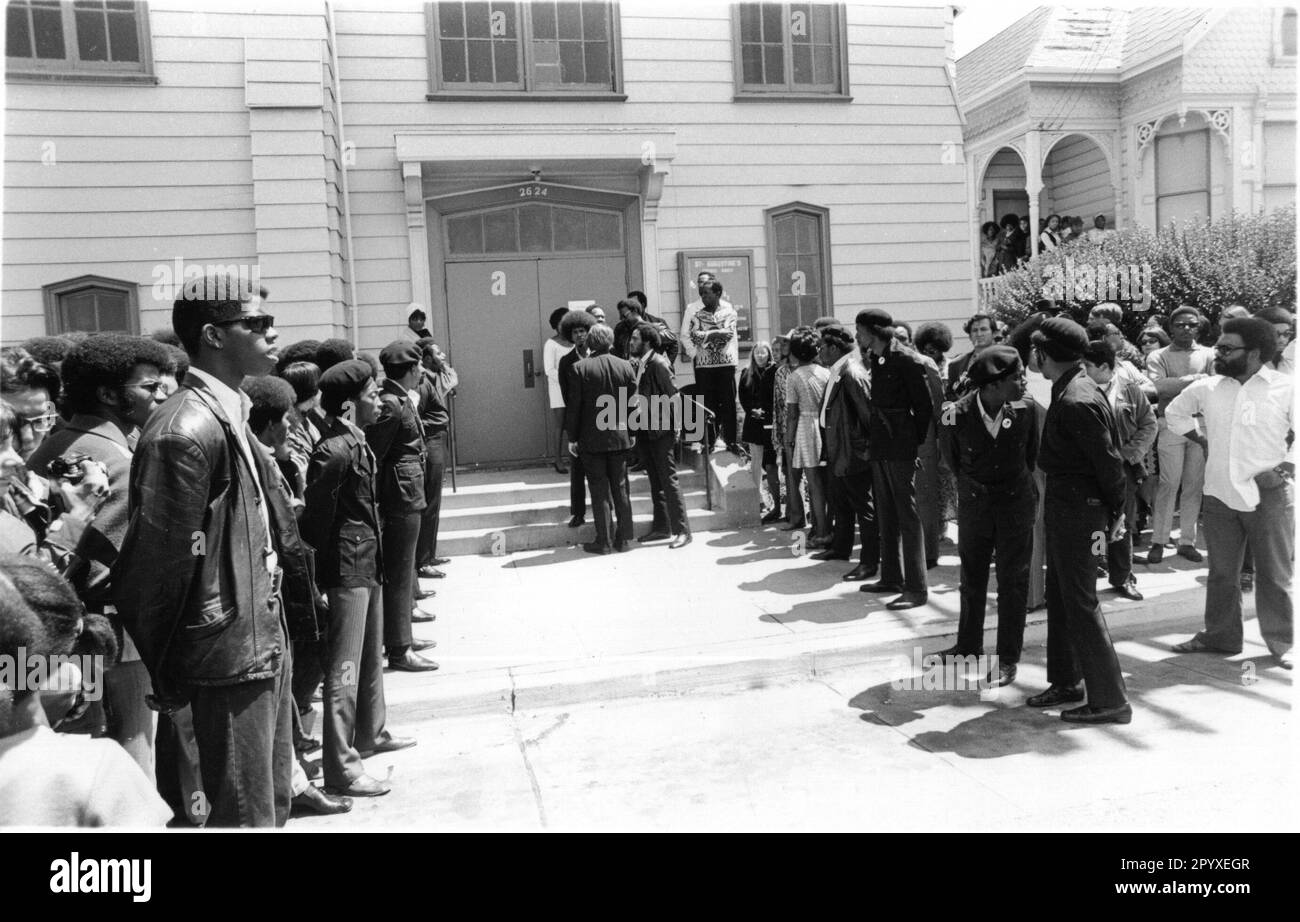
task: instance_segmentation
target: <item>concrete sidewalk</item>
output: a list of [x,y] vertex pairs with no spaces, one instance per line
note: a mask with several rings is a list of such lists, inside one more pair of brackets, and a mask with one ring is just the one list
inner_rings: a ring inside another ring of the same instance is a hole
[[[574,548],[452,558],[445,579],[421,581],[439,594],[421,606],[437,613],[437,622],[416,626],[417,636],[439,641],[431,653],[443,668],[429,674],[385,673],[390,726],[395,728],[437,717],[575,704],[587,701],[681,692],[702,687],[759,686],[780,678],[823,675],[835,669],[881,664],[947,646],[956,630],[959,608],[956,548],[946,541],[939,567],[930,572],[930,598],[927,607],[892,613],[883,607],[890,597],[866,594],[840,579],[853,562],[819,562],[792,553],[793,534],[770,527],[697,534],[693,545],[674,551],[661,544],[599,558]],[[1137,566],[1139,586],[1147,600],[1138,604],[1101,592],[1108,623],[1129,633],[1203,612],[1205,569],[1173,555],[1158,567]],[[991,594],[987,624],[989,653],[997,617]],[[1044,610],[1029,614],[1030,626],[1044,623]],[[1254,624],[1247,626],[1247,639],[1258,639]]]

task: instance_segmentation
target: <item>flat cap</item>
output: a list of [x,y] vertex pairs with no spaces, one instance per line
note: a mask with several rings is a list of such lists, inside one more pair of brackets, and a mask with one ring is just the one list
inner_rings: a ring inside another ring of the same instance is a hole
[[867,308],[858,312],[855,321],[857,325],[875,328],[889,328],[893,326],[893,319],[889,313],[879,308]]
[[1060,350],[1073,353],[1076,358],[1082,355],[1088,344],[1086,330],[1076,322],[1065,317],[1054,317],[1046,320],[1040,325],[1037,332],[1050,344]]
[[381,365],[386,366],[396,366],[421,362],[421,350],[417,343],[399,340],[386,345],[381,352],[379,358]]
[[323,397],[339,402],[355,398],[368,380],[373,377],[372,369],[367,362],[357,359],[343,361],[328,368],[320,377],[318,385]]
[[966,374],[971,383],[978,387],[1021,372],[1023,367],[1018,351],[1012,346],[997,344],[985,349],[970,362]]

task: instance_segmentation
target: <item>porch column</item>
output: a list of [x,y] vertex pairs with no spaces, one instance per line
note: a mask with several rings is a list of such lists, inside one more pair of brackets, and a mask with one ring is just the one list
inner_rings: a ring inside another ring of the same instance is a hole
[[[411,291],[410,301],[425,310],[428,322],[438,340],[444,343],[448,341],[449,321],[444,312],[435,317],[430,300],[431,286],[428,250],[428,231],[426,221],[426,208],[423,194],[421,162],[415,161],[406,161],[401,163],[407,224]],[[354,332],[354,336],[359,335],[359,330]]]
[[1036,257],[1039,253],[1038,223],[1039,219],[1039,198],[1042,188],[1042,161],[1040,139],[1040,133],[1035,130],[1026,133],[1026,191],[1029,199],[1030,219],[1031,256]]

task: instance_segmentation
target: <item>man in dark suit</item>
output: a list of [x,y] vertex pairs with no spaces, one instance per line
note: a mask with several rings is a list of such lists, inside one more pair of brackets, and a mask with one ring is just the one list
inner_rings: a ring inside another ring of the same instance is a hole
[[422,514],[416,561],[419,576],[427,578],[442,578],[446,575],[437,567],[450,561],[436,555],[445,467],[448,459],[448,431],[450,419],[450,400],[459,382],[457,373],[449,364],[441,348],[431,339],[420,340],[422,370],[418,387],[419,401],[418,409],[424,433],[426,457],[425,480],[426,506]]
[[861,586],[863,592],[900,592],[899,596],[886,605],[891,610],[909,609],[925,604],[928,597],[924,536],[915,496],[915,476],[919,466],[918,451],[933,418],[933,405],[922,356],[895,340],[891,315],[879,308],[861,310],[856,317],[857,340],[870,381],[871,409],[869,436],[872,454],[873,491],[881,546],[881,580]]
[[[570,310],[560,319],[559,332],[562,338],[574,344],[572,349],[560,358],[557,368],[558,377],[563,394],[567,396],[572,379],[574,366],[588,355],[586,341],[588,331],[597,323],[592,315],[582,310]],[[570,466],[570,528],[579,527],[585,523],[586,497],[586,480],[581,458],[575,455]],[[571,443],[575,438],[575,434],[565,426]]]
[[640,362],[637,372],[637,396],[641,411],[635,433],[637,451],[650,484],[654,519],[650,531],[637,540],[642,543],[673,538],[669,548],[681,548],[692,541],[672,454],[680,415],[680,403],[669,360],[662,352],[662,341],[659,329],[651,322],[641,322],[633,329],[628,342],[629,353]]
[[871,579],[878,571],[880,547],[872,495],[871,455],[869,438],[870,386],[866,370],[854,345],[854,337],[842,326],[835,324],[822,329],[821,359],[832,371],[824,396],[821,417],[824,434],[823,444],[830,475],[828,486],[834,518],[832,546],[811,556],[817,560],[850,559],[855,522],[861,533],[861,550],[859,564],[842,578],[846,582]]
[[945,398],[951,401],[958,399],[964,391],[965,383],[961,379],[966,373],[972,360],[994,342],[994,321],[990,314],[982,313],[975,313],[964,323],[963,328],[970,340],[972,347],[970,351],[950,361],[947,368],[947,380],[945,384]]
[[[630,363],[610,354],[614,332],[603,323],[590,328],[586,341],[591,354],[574,366],[566,396],[566,431],[570,433],[570,453],[581,457],[590,490],[597,541],[583,544],[583,549],[589,553],[608,554],[612,550],[623,551],[633,535],[632,514],[626,479],[626,454],[632,443],[620,406],[628,407],[635,392],[636,376]],[[617,514],[617,533],[611,538],[613,524],[611,512]]]
[[997,674],[990,670],[988,684],[999,687],[1013,682],[1022,650],[1027,604],[1033,526],[1037,505],[1037,493],[1032,474],[1039,446],[1033,409],[1023,401],[1026,381],[1019,353],[1010,346],[996,345],[982,352],[969,367],[969,381],[978,388],[952,404],[941,416],[940,446],[957,478],[961,601],[958,641],[941,656],[983,656],[984,625],[990,564],[996,554],[998,603]]
[[420,348],[413,342],[395,341],[381,350],[380,361],[386,376],[380,391],[381,408],[379,418],[366,429],[366,438],[376,458],[378,469],[378,497],[382,520],[384,587],[384,646],[390,668],[406,671],[431,671],[439,665],[413,651],[412,621],[433,621],[433,616],[412,610],[417,597],[415,561],[422,511],[426,507],[424,435],[414,397],[421,373]]
[[238,388],[244,377],[270,374],[277,358],[273,317],[264,310],[265,289],[252,289],[233,277],[213,275],[186,282],[174,303],[172,324],[192,362],[183,386],[147,419],[132,461],[128,524],[111,578],[115,606],[150,673],[154,691],[150,705],[169,713],[190,705],[209,826],[282,826],[289,817],[294,757],[292,738],[291,656],[281,594],[280,525],[267,493],[278,474],[261,452],[247,423],[249,400]]
[[1096,595],[1096,560],[1122,528],[1126,485],[1118,431],[1108,399],[1084,371],[1082,359],[1088,343],[1084,329],[1069,319],[1058,317],[1044,321],[1031,338],[1040,370],[1052,384],[1051,402],[1043,425],[1038,463],[1047,476],[1045,497],[1048,616],[1048,690],[1027,700],[1031,707],[1045,707],[1083,700],[1080,678],[1086,683],[1088,704],[1063,711],[1062,720],[1078,723],[1129,723],[1133,718],[1119,664]]

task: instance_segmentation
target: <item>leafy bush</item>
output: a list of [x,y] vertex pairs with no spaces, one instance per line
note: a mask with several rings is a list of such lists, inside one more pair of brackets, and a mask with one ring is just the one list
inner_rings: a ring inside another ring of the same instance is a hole
[[[1025,318],[1045,295],[1045,281],[1065,276],[1067,259],[1073,268],[1087,265],[1150,266],[1150,311],[1141,304],[1125,304],[1124,333],[1132,339],[1153,313],[1164,317],[1179,304],[1192,303],[1214,323],[1223,309],[1232,304],[1242,304],[1253,312],[1273,305],[1296,311],[1296,210],[1294,204],[1268,214],[1236,214],[1213,221],[1189,221],[1155,230],[1140,226],[1110,233],[1101,245],[1082,239],[1040,255],[1015,272],[1000,277],[987,308],[1012,326]],[[1070,316],[1083,324],[1091,307],[1107,299],[1103,297],[1088,300],[1062,299],[1056,306],[1064,306]]]

